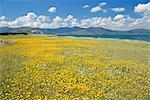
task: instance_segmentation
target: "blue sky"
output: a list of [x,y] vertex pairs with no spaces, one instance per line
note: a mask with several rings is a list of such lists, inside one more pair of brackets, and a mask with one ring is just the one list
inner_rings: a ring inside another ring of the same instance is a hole
[[[69,15],[71,15],[79,20],[95,17],[101,17],[106,18],[110,16],[112,18],[113,18],[117,15],[124,15],[129,16],[135,19],[143,17],[142,16],[142,15],[138,13],[135,13],[134,8],[139,4],[146,4],[150,2],[149,0],[0,0],[0,16],[5,16],[7,19],[8,20],[12,21],[16,19],[21,16],[24,16],[28,14],[28,12],[32,12],[34,13],[38,16],[42,15],[47,16],[52,19],[53,19],[57,16],[59,16],[63,19],[67,17]],[[103,2],[107,3],[99,8],[102,10],[91,12],[91,9],[95,7],[99,6],[100,2],[101,4]],[[52,7],[56,7],[56,11],[52,13],[47,11],[49,10],[48,9]],[[119,12],[111,10],[113,8],[123,8],[124,10]],[[90,7],[84,8],[83,8],[84,5],[88,5]],[[103,11],[105,10],[106,12]]]
[[[56,17],[54,16],[58,15],[62,17],[65,17],[70,14],[76,17],[77,18],[82,18],[94,16],[115,16],[116,14],[115,12],[109,11],[106,13],[96,12],[98,13],[91,13],[89,12],[90,8],[84,9],[82,7],[87,4],[88,5],[91,7],[93,7],[97,5],[98,3],[103,2],[107,2],[107,5],[103,8],[119,7],[123,7],[127,10],[126,11],[119,14],[128,14],[132,16],[133,17],[137,17],[137,14],[134,13],[133,10],[136,5],[140,3],[146,3],[150,0],[0,0],[1,8],[1,15],[8,17],[10,19],[14,19],[18,17],[26,14],[29,12],[34,12],[38,15],[46,15],[52,17]],[[54,6],[57,8],[57,12],[52,14],[47,11],[48,8],[52,6]]]

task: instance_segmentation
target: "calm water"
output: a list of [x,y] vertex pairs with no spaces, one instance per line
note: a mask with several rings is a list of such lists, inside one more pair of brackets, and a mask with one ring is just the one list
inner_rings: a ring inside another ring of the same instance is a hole
[[109,38],[122,39],[126,39],[135,40],[148,41],[150,42],[150,35],[96,35],[90,36],[92,35],[87,36],[89,35],[84,36],[86,35],[58,35],[61,36],[69,36],[82,37],[87,37],[100,38]]

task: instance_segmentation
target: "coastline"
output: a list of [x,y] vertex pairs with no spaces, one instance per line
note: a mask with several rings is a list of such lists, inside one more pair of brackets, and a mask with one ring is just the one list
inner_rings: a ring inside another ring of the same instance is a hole
[[84,39],[95,39],[108,40],[113,40],[126,41],[130,41],[131,43],[131,41],[135,42],[139,42],[150,43],[150,40],[147,41],[143,40],[133,39],[129,39],[115,38],[107,38],[97,37],[93,37],[79,36],[57,36],[60,37],[67,37],[71,38]]

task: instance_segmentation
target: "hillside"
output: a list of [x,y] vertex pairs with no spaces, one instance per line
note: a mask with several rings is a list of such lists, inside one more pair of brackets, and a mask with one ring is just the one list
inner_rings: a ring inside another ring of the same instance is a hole
[[112,30],[106,29],[99,27],[82,28],[77,27],[69,28],[64,28],[50,29],[34,28],[27,27],[15,28],[1,27],[0,30],[0,32],[13,32],[11,33],[20,32],[24,32],[31,33],[35,30],[41,32],[43,35],[43,33],[47,34],[62,35],[150,35],[150,29],[135,29],[127,31],[122,31]]

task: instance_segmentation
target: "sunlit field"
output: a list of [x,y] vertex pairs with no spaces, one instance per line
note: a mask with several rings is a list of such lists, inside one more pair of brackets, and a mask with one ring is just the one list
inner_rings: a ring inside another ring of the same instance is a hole
[[124,40],[81,38],[66,37],[44,36],[24,37],[20,37],[6,36],[0,38],[5,41],[5,45],[0,45],[0,100],[17,100],[21,99],[32,100],[72,100],[88,100],[113,99],[130,100],[137,99],[146,100],[150,99],[150,42],[134,41]]

